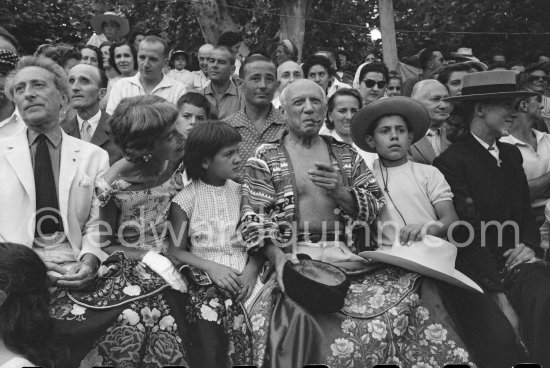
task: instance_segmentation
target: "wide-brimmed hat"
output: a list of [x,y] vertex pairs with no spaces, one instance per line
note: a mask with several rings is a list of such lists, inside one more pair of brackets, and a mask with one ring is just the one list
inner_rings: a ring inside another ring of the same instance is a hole
[[484,63],[480,61],[477,57],[473,56],[472,49],[465,47],[461,47],[455,52],[451,52],[450,55],[458,62],[464,62],[470,65],[479,71],[484,71],[488,69],[488,66]]
[[173,58],[177,55],[184,55],[187,61],[188,61],[189,56],[187,52],[182,50],[176,49],[172,49],[169,54],[169,58],[168,58],[171,63],[172,59]]
[[494,71],[486,71],[467,74],[463,77],[462,86],[462,94],[459,96],[448,97],[443,100],[450,102],[461,101],[467,101],[493,99],[513,99],[517,97],[524,97],[537,95],[537,92],[523,91],[517,91],[516,76],[515,71],[505,70],[496,70]]
[[106,12],[103,14],[98,14],[92,17],[91,24],[96,34],[100,34],[103,33],[102,26],[104,22],[111,21],[115,22],[119,25],[119,29],[115,35],[116,38],[120,38],[123,37],[129,33],[129,23],[127,19],[113,12]]
[[283,271],[283,279],[286,294],[301,305],[312,311],[317,312],[330,313],[339,311],[344,305],[346,295],[350,286],[350,281],[344,271],[334,265],[320,261],[312,260],[306,255],[298,254],[299,264],[294,264],[289,261],[285,264]]
[[364,258],[393,265],[439,280],[467,289],[483,293],[483,289],[467,276],[455,269],[455,264],[457,252],[456,246],[440,238],[428,235],[421,241],[416,241],[409,245],[401,245],[398,240],[393,246],[384,246],[374,251],[365,251],[358,254]]
[[370,126],[384,116],[393,115],[398,115],[403,117],[411,126],[414,134],[413,143],[422,138],[428,130],[430,121],[429,114],[425,107],[419,102],[408,97],[400,96],[383,98],[369,104],[356,113],[351,121],[351,135],[354,143],[361,149],[375,154],[376,150],[368,146],[365,139],[366,134],[369,130]]

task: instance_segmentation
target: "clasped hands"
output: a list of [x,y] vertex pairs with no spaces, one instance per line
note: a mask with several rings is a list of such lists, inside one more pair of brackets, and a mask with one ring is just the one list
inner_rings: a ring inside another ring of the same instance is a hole
[[214,284],[236,297],[236,301],[244,301],[250,297],[256,284],[257,276],[257,272],[254,272],[251,267],[245,267],[243,271],[240,272],[230,267],[220,264],[212,262],[212,264],[206,271]]
[[90,254],[85,254],[81,261],[70,267],[66,268],[58,264],[50,262],[45,262],[48,271],[47,273],[50,279],[52,285],[78,290],[88,285],[93,280],[100,261],[94,256]]

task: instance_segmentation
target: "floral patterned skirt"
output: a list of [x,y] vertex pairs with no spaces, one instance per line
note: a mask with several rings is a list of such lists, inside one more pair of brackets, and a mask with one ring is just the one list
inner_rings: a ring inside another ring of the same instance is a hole
[[372,367],[378,364],[395,364],[404,368],[438,368],[450,364],[467,364],[474,366],[463,342],[456,333],[451,319],[442,305],[436,284],[432,280],[399,268],[387,267],[365,274],[351,277],[351,285],[343,309],[337,313],[314,313],[305,309],[290,298],[282,294],[273,274],[266,284],[262,292],[251,308],[250,313],[255,350],[254,364],[259,367],[299,367],[309,364],[326,364],[332,368],[347,367]]
[[56,320],[56,328],[63,343],[67,345],[70,351],[70,359],[62,366],[69,368],[89,368],[97,366],[107,366],[137,368],[153,368],[171,365],[187,365],[187,349],[184,305],[186,301],[186,295],[168,288],[163,279],[141,262],[127,259],[120,253],[115,253],[105,262],[109,267],[109,273],[102,278],[97,279],[90,292],[70,292],[61,288],[52,289],[53,296],[49,314]]
[[252,336],[246,312],[242,304],[232,299],[230,295],[214,285],[201,286],[195,283],[190,283],[188,298],[185,311],[189,333],[190,347],[190,368],[213,368],[232,367],[236,365],[247,365],[252,364]]

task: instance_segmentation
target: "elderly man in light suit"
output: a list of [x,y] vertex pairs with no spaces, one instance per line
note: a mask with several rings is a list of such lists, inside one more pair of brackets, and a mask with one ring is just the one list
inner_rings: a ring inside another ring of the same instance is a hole
[[26,126],[21,133],[0,141],[0,171],[2,179],[0,183],[0,241],[18,243],[32,247],[48,265],[50,277],[59,286],[78,289],[86,285],[95,275],[100,262],[107,256],[99,246],[98,206],[93,204],[94,183],[97,177],[104,174],[110,165],[107,152],[97,146],[69,136],[63,132],[58,123],[59,111],[68,100],[68,84],[63,69],[47,58],[26,57],[21,59],[16,69],[7,79],[6,94],[16,105]]

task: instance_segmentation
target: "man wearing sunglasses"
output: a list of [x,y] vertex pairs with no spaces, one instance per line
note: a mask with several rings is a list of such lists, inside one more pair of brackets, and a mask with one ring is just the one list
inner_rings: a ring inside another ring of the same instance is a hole
[[450,103],[443,100],[449,96],[447,88],[435,79],[428,79],[419,82],[414,86],[411,98],[418,101],[425,107],[429,114],[430,120],[430,126],[425,136],[414,144],[410,146],[409,151],[410,158],[415,162],[431,165],[435,157],[439,156],[450,144],[446,137],[446,127],[444,124],[449,116],[450,108]]
[[543,127],[538,126],[537,128],[541,128],[547,132],[550,132],[550,98],[544,95],[547,93],[549,82],[549,76],[548,63],[536,63],[528,66],[525,71],[525,75],[527,75],[526,83],[526,87],[542,95],[542,107],[541,116],[545,124]]
[[381,98],[385,95],[388,79],[389,81],[389,74],[387,66],[382,62],[374,62],[367,64],[361,69],[359,77],[360,84],[359,89],[363,102],[363,106],[367,105]]

